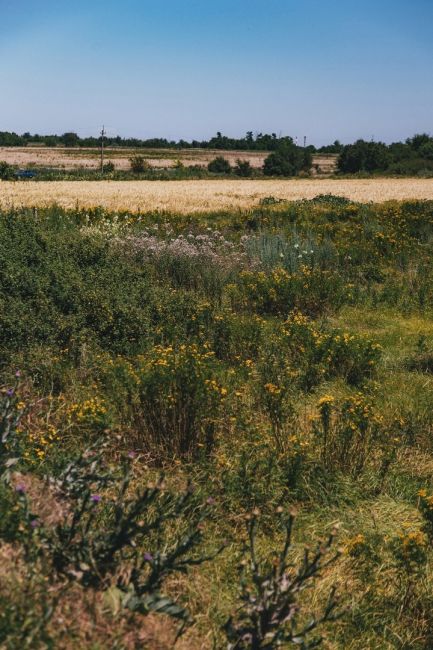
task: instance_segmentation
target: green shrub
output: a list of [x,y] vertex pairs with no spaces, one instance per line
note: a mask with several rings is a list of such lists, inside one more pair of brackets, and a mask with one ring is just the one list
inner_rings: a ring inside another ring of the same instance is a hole
[[381,346],[364,337],[337,330],[328,331],[324,328],[320,328],[311,320],[299,312],[293,312],[283,326],[284,347],[288,348],[292,366],[300,382],[301,386],[308,389],[323,380],[339,376],[343,378],[351,385],[358,385],[373,375],[376,370],[381,357]]
[[[157,346],[144,356],[138,358],[136,365],[120,360],[114,364],[113,370],[129,387],[129,399],[136,428],[141,432],[142,439],[136,441],[139,446],[145,445],[152,454],[161,454],[169,456],[198,457],[202,451],[209,453],[213,447],[221,405],[228,391],[222,384],[218,376],[218,366],[214,358],[214,353],[208,349],[189,344],[176,347],[170,346]],[[120,364],[123,370],[116,370]]]
[[149,170],[150,166],[146,159],[142,156],[138,155],[132,157],[129,159],[131,171],[135,174],[142,173]]
[[311,167],[312,158],[309,150],[298,147],[292,143],[287,145],[272,153],[265,159],[263,167],[263,173],[268,176],[295,176],[302,170],[309,171]]
[[214,159],[208,164],[208,171],[213,173],[222,174],[230,174],[232,170],[231,171],[231,166],[228,160],[221,156],[219,156]]
[[103,172],[106,173],[111,173],[115,171],[115,166],[113,162],[111,161],[107,161],[109,162],[104,163],[103,168]]
[[253,169],[249,161],[245,160],[241,160],[239,158],[236,162],[236,166],[234,167],[234,171],[235,175],[242,177],[251,177],[253,174]]
[[395,457],[395,453],[398,443],[394,439],[391,431],[386,430],[383,424],[383,417],[376,412],[371,401],[360,392],[336,405],[333,396],[326,395],[320,399],[318,404],[320,416],[319,420],[313,422],[313,430],[320,447],[321,460],[328,471],[338,471],[348,474],[354,479],[360,477],[365,469],[374,462],[378,463],[380,468],[379,474],[381,484],[391,462]]
[[10,180],[14,178],[14,176],[15,170],[13,166],[4,161],[0,161],[0,180]]
[[311,316],[315,316],[336,310],[343,302],[347,293],[346,289],[340,275],[336,272],[317,269],[311,269],[306,266],[301,266],[296,273],[288,273],[285,269],[278,267],[267,273],[260,271],[244,271],[240,273],[238,286],[231,291],[234,304],[238,301],[245,307],[253,310],[260,314],[286,315],[292,310],[297,309]]

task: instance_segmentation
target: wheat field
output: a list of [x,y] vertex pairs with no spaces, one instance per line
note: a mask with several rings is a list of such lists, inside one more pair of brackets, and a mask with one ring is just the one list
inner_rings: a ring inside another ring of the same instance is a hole
[[320,194],[331,194],[345,197],[362,202],[380,202],[390,200],[421,199],[433,199],[433,179],[403,179],[391,178],[387,179],[341,179],[238,180],[136,181],[72,181],[40,182],[0,182],[0,207],[45,206],[55,203],[65,208],[102,206],[111,210],[145,211],[158,210],[187,213],[239,208],[248,208],[258,205],[261,199],[271,196],[288,200],[310,199]]

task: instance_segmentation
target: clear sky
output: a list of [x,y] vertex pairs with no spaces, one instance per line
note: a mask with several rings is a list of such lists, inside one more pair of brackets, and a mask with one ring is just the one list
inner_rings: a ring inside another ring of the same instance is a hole
[[433,132],[433,0],[0,0],[0,130],[60,133],[71,130],[83,135],[96,134],[104,122],[110,135],[196,139],[209,138],[218,130],[229,136],[242,136],[247,130],[282,133],[320,145],[338,139],[347,143],[360,137],[388,141],[399,140],[418,132]]

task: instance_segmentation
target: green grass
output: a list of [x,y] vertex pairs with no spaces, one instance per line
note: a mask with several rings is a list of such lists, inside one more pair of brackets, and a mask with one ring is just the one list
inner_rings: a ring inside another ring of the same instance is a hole
[[[0,366],[3,400],[18,368],[22,372],[14,403],[19,415],[20,472],[36,485],[44,474],[56,478],[71,459],[103,434],[108,440],[106,461],[118,470],[120,457],[132,449],[137,455],[132,493],[165,472],[168,489],[176,493],[190,477],[196,486],[195,503],[211,498],[214,512],[204,526],[201,551],[212,553],[226,539],[225,552],[182,575],[170,575],[166,587],[172,598],[190,609],[195,621],[179,648],[227,648],[222,626],[239,605],[239,562],[246,537],[245,518],[259,509],[258,550],[262,556],[277,550],[281,541],[275,509],[297,511],[292,559],[299,562],[304,548],[339,526],[336,546],[342,553],[299,598],[299,620],[320,611],[332,585],[336,585],[343,616],[323,626],[323,647],[331,649],[432,648],[432,543],[418,507],[418,490],[433,491],[433,376],[424,362],[433,350],[432,202],[413,202],[363,206],[329,196],[317,200],[200,216],[156,214],[132,215],[95,211],[26,210],[0,214]],[[18,642],[21,614],[32,622],[39,617],[36,580],[48,578],[40,564],[29,565],[37,578],[23,600],[21,565],[10,564],[8,543],[23,544],[14,508],[16,494],[0,489],[1,527],[0,572],[14,583],[0,590],[2,603],[11,592],[17,609],[0,622],[0,644]],[[153,630],[154,616],[107,614],[103,585],[96,590],[85,633],[65,641],[65,647],[108,647],[123,635]],[[40,633],[60,644],[56,616],[71,616],[71,601],[84,611],[89,593],[79,582],[63,594],[59,578],[47,573],[59,601],[56,615]],[[160,631],[160,645],[149,641],[149,648],[171,648]],[[166,534],[173,535],[180,524],[176,520]],[[95,530],[107,524],[102,513]],[[303,254],[306,241],[314,252]],[[126,572],[125,557],[117,568]],[[167,544],[163,536],[154,544]]]

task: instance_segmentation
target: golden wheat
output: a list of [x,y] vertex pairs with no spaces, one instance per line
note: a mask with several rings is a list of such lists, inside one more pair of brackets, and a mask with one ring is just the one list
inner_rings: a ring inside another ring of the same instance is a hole
[[135,181],[70,181],[48,182],[0,182],[0,207],[36,206],[40,207],[56,203],[66,208],[103,206],[111,210],[145,211],[158,210],[187,213],[237,208],[248,208],[259,204],[260,200],[269,196],[288,200],[309,199],[321,194],[331,194],[347,197],[360,202],[413,199],[433,199],[433,181],[429,179],[393,179],[363,179],[349,180],[331,179],[261,180]]

